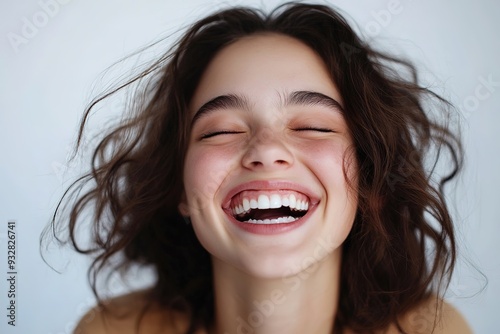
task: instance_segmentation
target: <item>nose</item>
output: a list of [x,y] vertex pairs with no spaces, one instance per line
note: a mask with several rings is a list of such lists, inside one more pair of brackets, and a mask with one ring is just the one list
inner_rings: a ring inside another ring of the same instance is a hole
[[276,135],[269,129],[265,129],[254,136],[249,142],[242,160],[242,164],[245,168],[262,171],[283,170],[287,169],[293,164],[294,160],[293,154],[285,144],[284,140]]

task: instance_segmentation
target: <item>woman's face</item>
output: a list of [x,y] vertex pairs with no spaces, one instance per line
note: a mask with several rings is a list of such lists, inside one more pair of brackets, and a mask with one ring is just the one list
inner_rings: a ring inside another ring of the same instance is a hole
[[190,105],[192,120],[192,131],[184,168],[185,199],[180,205],[180,212],[190,216],[197,237],[212,257],[257,277],[275,278],[291,275],[328,258],[340,258],[340,246],[350,231],[357,209],[357,195],[347,186],[343,166],[352,182],[356,186],[356,163],[349,151],[353,144],[343,115],[342,99],[321,58],[310,48],[294,38],[276,34],[247,36],[222,49],[211,62],[202,76]]

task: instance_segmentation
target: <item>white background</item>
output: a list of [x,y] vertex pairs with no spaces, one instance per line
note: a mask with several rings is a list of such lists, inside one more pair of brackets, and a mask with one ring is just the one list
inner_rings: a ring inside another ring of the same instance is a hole
[[[95,1],[73,0],[52,9],[51,15],[44,14],[43,4],[53,0],[0,1],[0,266],[0,333],[69,334],[76,321],[94,301],[86,280],[87,260],[67,250],[51,249],[46,260],[63,273],[57,274],[42,261],[39,251],[39,235],[49,220],[57,202],[66,186],[79,169],[78,163],[68,164],[67,159],[83,108],[111,79],[100,80],[100,74],[113,63],[144,45],[170,33],[228,2],[194,0],[174,1],[133,1],[129,0]],[[411,57],[420,67],[427,83],[455,103],[463,114],[463,128],[467,157],[467,166],[454,192],[456,221],[461,249],[459,269],[450,289],[449,300],[461,310],[477,333],[497,333],[500,292],[499,222],[500,206],[498,191],[500,184],[500,112],[500,37],[500,2],[493,0],[470,1],[460,0],[399,0],[396,11],[382,18],[379,14],[391,8],[389,0],[371,0],[355,1],[330,1],[345,11],[365,35]],[[17,264],[19,272],[17,286],[17,327],[7,326],[6,241],[6,222],[13,219],[17,221]],[[15,35],[26,40],[17,46],[8,39]],[[264,6],[258,1],[233,1],[238,4]],[[474,266],[486,275],[490,282],[482,292],[485,282]],[[107,110],[102,110],[98,120],[111,118]],[[26,30],[27,22],[39,24],[36,30]],[[265,8],[272,8],[278,1],[266,1]],[[495,83],[487,87],[483,82],[489,80]]]

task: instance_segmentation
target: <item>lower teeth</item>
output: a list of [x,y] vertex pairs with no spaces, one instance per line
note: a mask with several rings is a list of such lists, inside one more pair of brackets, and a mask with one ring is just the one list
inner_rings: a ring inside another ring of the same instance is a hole
[[258,224],[278,224],[289,223],[299,219],[291,216],[287,216],[289,217],[282,217],[275,219],[266,219],[262,220],[256,219],[250,219],[246,221],[245,222],[245,223]]

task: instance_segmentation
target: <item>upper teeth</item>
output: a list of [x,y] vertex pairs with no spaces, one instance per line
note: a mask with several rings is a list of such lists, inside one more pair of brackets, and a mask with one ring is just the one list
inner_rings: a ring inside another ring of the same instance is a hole
[[270,209],[283,207],[289,207],[292,209],[303,211],[308,209],[309,204],[307,200],[297,199],[294,194],[279,195],[281,194],[273,194],[269,196],[264,194],[260,194],[257,199],[251,198],[243,197],[241,204],[232,207],[232,212],[236,215],[244,213],[252,209]]

